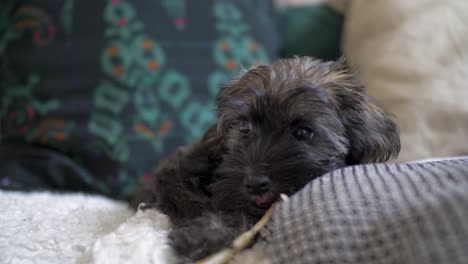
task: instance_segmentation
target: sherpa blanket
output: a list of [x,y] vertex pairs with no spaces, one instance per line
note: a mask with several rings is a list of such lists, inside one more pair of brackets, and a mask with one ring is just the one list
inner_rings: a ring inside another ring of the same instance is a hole
[[169,222],[166,216],[154,210],[135,213],[128,209],[128,205],[101,197],[78,194],[26,193],[0,191],[0,263],[35,263],[39,264],[96,263],[170,263],[172,255],[166,238],[169,227]]

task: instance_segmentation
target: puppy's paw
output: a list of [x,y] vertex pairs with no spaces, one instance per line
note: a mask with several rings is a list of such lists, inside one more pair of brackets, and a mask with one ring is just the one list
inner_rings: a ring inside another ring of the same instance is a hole
[[224,248],[230,246],[235,237],[241,232],[240,229],[230,226],[218,216],[213,214],[206,214],[177,227],[170,233],[169,237],[172,248],[182,257],[194,261],[215,253]]

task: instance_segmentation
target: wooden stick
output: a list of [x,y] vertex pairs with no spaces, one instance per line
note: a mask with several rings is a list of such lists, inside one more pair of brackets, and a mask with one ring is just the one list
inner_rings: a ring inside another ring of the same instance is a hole
[[[278,201],[273,204],[266,212],[262,218],[249,230],[243,233],[236,238],[233,242],[230,248],[227,248],[219,252],[205,258],[197,261],[196,264],[225,264],[234,258],[235,255],[244,249],[252,242],[255,237],[260,231],[267,223],[271,216],[272,212]],[[289,198],[284,194],[280,195],[281,200],[285,201]]]

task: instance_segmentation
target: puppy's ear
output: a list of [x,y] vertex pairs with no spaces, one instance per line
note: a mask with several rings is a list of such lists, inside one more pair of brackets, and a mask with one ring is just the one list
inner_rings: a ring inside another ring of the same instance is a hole
[[228,131],[228,129],[240,116],[244,116],[248,113],[254,98],[260,94],[258,88],[268,89],[270,85],[270,77],[271,69],[269,65],[260,64],[252,67],[242,72],[224,85],[222,89],[219,92],[216,98],[217,112],[217,119],[218,131],[224,134]]
[[380,162],[386,161],[397,156],[400,150],[400,145],[399,130],[397,126],[386,111],[375,103],[373,99],[368,95],[365,88],[348,67],[343,57],[331,66],[331,70],[336,76],[332,90],[336,100],[339,106],[338,111],[344,124],[349,142],[349,148],[346,160],[349,165],[365,163]]

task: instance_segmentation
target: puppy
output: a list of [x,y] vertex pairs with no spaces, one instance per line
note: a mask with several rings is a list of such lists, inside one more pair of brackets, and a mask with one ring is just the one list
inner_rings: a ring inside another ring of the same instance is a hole
[[270,65],[261,65],[248,70],[227,84],[217,96],[217,121],[198,142],[180,149],[170,158],[160,163],[152,182],[143,184],[133,204],[145,203],[158,209],[169,216],[174,226],[170,239],[173,249],[187,261],[199,259],[229,245],[236,236],[256,222],[266,211],[281,193],[291,195],[315,178],[340,167],[356,164],[385,161],[397,155],[400,149],[400,141],[397,127],[387,114],[369,98],[363,86],[348,69],[344,59],[334,62],[324,62],[306,57],[298,57],[278,61]]

